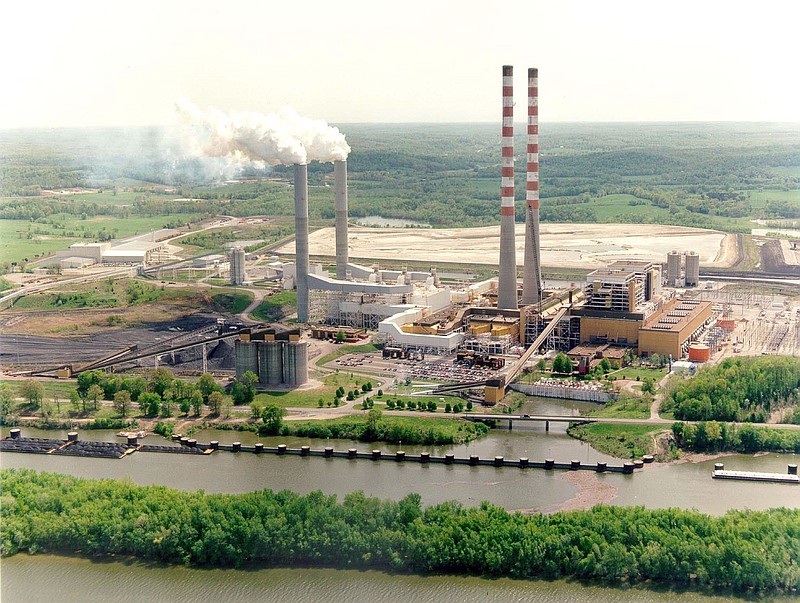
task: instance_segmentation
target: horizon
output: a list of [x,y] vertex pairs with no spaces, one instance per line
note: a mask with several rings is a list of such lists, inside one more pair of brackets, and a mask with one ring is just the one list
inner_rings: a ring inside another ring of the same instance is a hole
[[[577,125],[588,125],[592,124],[607,125],[688,125],[692,124],[723,125],[745,124],[752,125],[794,125],[800,127],[800,119],[792,121],[782,120],[606,120],[590,121],[572,120],[540,120],[538,124]],[[0,126],[0,131],[37,130],[79,130],[173,128],[179,128],[178,124],[154,123],[152,124],[141,124],[75,125],[53,126]],[[456,125],[465,126],[499,126],[500,120],[492,121],[433,121],[377,122],[329,122],[331,126],[339,127],[348,126],[423,126],[427,125],[438,126]],[[515,136],[524,136],[522,129],[526,125],[526,121],[514,121],[515,131]],[[520,132],[516,132],[516,128],[520,128]]]

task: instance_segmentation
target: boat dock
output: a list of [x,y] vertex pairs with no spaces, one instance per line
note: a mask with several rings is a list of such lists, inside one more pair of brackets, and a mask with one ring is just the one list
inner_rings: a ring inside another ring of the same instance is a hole
[[723,479],[747,481],[800,484],[800,476],[798,476],[798,468],[796,464],[789,464],[787,470],[786,474],[777,473],[727,470],[725,470],[723,463],[716,463],[711,476],[716,479]]

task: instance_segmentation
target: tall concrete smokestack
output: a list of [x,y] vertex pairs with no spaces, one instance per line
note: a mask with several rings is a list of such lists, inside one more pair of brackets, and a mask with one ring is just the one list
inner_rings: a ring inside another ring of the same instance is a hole
[[502,66],[502,92],[503,96],[502,115],[502,148],[501,171],[501,213],[499,274],[497,307],[503,309],[514,309],[518,307],[517,302],[515,236],[514,174],[513,121],[513,66]]
[[297,294],[297,300],[298,322],[303,323],[308,322],[309,302],[308,275],[309,267],[308,195],[307,186],[307,164],[294,164],[294,199],[296,242],[296,275],[295,279]]
[[336,278],[340,280],[346,280],[348,257],[348,209],[347,186],[347,160],[334,161],[335,197],[335,238],[336,260]]
[[528,109],[527,142],[526,197],[525,241],[524,256],[522,303],[526,305],[539,303],[542,298],[542,288],[540,250],[539,217],[539,155],[538,132],[538,68],[528,68]]

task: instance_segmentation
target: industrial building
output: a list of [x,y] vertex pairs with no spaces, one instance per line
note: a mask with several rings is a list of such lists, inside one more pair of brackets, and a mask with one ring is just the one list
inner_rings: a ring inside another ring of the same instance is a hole
[[48,264],[65,268],[82,268],[97,264],[109,264],[132,265],[144,264],[148,262],[152,254],[163,249],[165,245],[165,240],[177,232],[169,229],[163,229],[158,231],[119,241],[92,243],[75,243],[65,250],[58,251]]
[[245,372],[252,372],[258,376],[258,386],[297,386],[305,384],[308,380],[308,343],[301,338],[301,331],[297,329],[279,333],[273,328],[241,334],[235,342],[235,356],[236,378],[241,380]]
[[[581,345],[595,346],[594,359],[605,357],[618,361],[627,349],[640,354],[670,354],[679,358],[707,325],[712,313],[710,304],[678,303],[672,292],[662,293],[661,265],[641,260],[620,260],[589,274],[581,290],[545,291],[542,285],[539,229],[538,69],[528,69],[526,164],[525,245],[522,282],[519,288],[515,255],[513,66],[502,67],[502,102],[500,204],[500,249],[498,277],[479,283],[442,285],[436,272],[391,271],[350,263],[347,242],[347,161],[334,161],[335,197],[335,275],[308,264],[307,166],[294,166],[296,246],[296,264],[283,266],[284,286],[295,286],[298,296],[298,322],[377,331],[379,339],[389,347],[424,353],[445,354],[462,348],[480,354],[504,354],[530,346],[547,329],[545,347],[567,351]],[[671,287],[699,282],[699,255],[688,251],[683,271],[683,254],[673,250],[667,257],[666,280]],[[567,304],[569,312],[558,311]]]
[[246,255],[244,250],[240,247],[233,247],[230,252],[230,281],[233,286],[240,286],[246,283],[245,263]]

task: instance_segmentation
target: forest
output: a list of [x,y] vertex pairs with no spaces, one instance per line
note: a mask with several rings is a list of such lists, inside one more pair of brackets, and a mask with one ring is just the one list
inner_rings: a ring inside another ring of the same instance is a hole
[[422,508],[419,495],[411,494],[399,501],[382,501],[357,492],[346,495],[341,502],[318,491],[305,495],[265,490],[234,495],[179,491],[160,486],[137,486],[130,482],[85,479],[24,469],[1,469],[0,551],[4,557],[18,553],[61,552],[95,556],[128,555],[144,560],[204,567],[248,567],[303,566],[375,569],[415,573],[466,574],[523,579],[573,578],[612,582],[648,582],[742,590],[796,590],[800,585],[800,510],[731,511],[719,517],[679,509],[649,510],[639,507],[596,506],[592,510],[529,516],[513,513],[487,503],[468,508],[453,502]]
[[787,451],[800,453],[800,431],[783,430],[757,426],[746,424],[742,425],[713,421],[702,421],[695,423],[689,423],[677,422],[672,425],[672,432],[676,443],[680,448],[704,452],[734,451],[744,453],[753,453],[763,451]]
[[717,365],[700,369],[693,378],[678,381],[666,396],[661,408],[665,412],[673,412],[675,418],[681,420],[766,422],[773,412],[794,408],[798,402],[798,389],[800,385],[800,358],[784,356],[726,358]]
[[[794,218],[800,216],[800,200],[778,196],[768,202],[751,200],[751,193],[800,191],[800,150],[797,127],[790,124],[627,124],[555,123],[541,125],[541,216],[544,221],[651,222],[715,228],[737,232],[749,230],[748,218]],[[197,217],[221,213],[236,215],[292,215],[291,168],[284,167],[227,174],[220,163],[207,158],[182,158],[177,139],[169,130],[151,128],[63,132],[14,130],[0,132],[0,218],[39,222],[64,214],[76,216],[190,214]],[[442,227],[486,225],[499,222],[499,128],[492,124],[341,124],[353,149],[349,159],[349,215],[412,219]],[[310,219],[333,219],[331,164],[310,164]],[[134,197],[128,201],[96,202],[84,195],[39,196],[43,191],[73,187],[129,191]],[[524,136],[517,135],[517,221],[524,221],[525,173]],[[626,195],[627,203],[614,203],[617,195]]]

